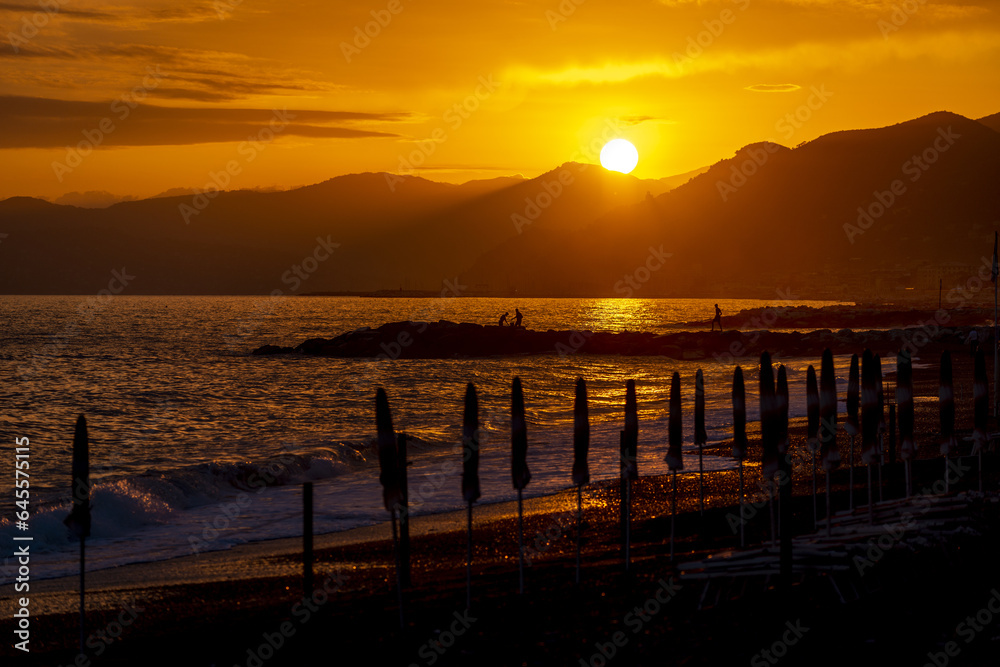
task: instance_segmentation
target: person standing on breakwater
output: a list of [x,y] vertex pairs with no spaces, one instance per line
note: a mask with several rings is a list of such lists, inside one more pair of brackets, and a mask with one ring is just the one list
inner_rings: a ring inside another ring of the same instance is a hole
[[523,316],[520,312],[519,309],[515,308],[515,319],[511,326],[517,327],[521,327],[521,324]]
[[502,327],[506,325],[509,313],[509,312],[510,311],[506,312],[500,317],[498,326]]
[[720,333],[723,329],[721,320],[722,312],[717,303],[715,305],[715,316],[712,322],[712,331],[714,331],[716,322],[717,324],[718,322]]
[[970,346],[970,353],[974,358],[978,349],[979,342],[978,333],[977,329],[973,328],[970,332],[967,339]]

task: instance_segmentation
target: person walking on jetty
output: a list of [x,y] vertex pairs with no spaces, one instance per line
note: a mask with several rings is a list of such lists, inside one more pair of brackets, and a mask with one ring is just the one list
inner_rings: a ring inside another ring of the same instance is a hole
[[500,317],[498,326],[502,327],[506,325],[509,313],[509,312],[510,311],[506,312]]
[[971,356],[975,357],[979,344],[978,332],[974,327],[970,332],[967,339],[970,347],[970,352]]
[[519,328],[521,327],[522,320],[523,316],[520,312],[519,309],[515,308],[515,318],[512,326]]
[[715,316],[712,322],[712,331],[714,331],[716,323],[718,323],[720,333],[723,329],[721,320],[722,312],[717,303],[715,305]]

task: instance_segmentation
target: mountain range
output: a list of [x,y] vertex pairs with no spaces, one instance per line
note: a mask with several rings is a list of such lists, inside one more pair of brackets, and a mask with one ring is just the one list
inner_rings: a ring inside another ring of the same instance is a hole
[[107,286],[114,270],[133,276],[125,290],[134,294],[288,294],[416,290],[440,292],[443,284],[460,285],[464,294],[563,296],[738,296],[854,299],[937,292],[938,280],[965,286],[991,251],[993,232],[1000,224],[1000,113],[974,120],[950,112],[939,112],[888,127],[830,133],[791,149],[768,141],[746,146],[709,167],[666,179],[643,179],[571,162],[535,178],[505,177],[453,185],[413,176],[378,173],[352,174],[288,191],[222,191],[121,202],[105,208],[79,208],[21,196],[0,201],[0,263],[0,293],[92,294]]

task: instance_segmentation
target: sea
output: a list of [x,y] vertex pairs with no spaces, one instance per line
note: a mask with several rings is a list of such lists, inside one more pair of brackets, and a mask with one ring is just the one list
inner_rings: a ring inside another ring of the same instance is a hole
[[[736,315],[746,308],[832,305],[842,302],[678,299],[406,298],[327,297],[129,296],[108,297],[60,296],[0,296],[0,428],[4,461],[0,467],[0,583],[13,581],[13,536],[32,536],[33,578],[58,577],[76,572],[78,548],[63,523],[69,508],[73,432],[78,415],[86,416],[90,442],[93,526],[87,545],[88,570],[159,560],[301,534],[301,483],[314,482],[316,533],[328,533],[387,521],[379,486],[373,399],[378,386],[387,391],[396,429],[409,435],[409,488],[414,516],[463,508],[460,457],[463,396],[468,382],[477,386],[483,431],[480,471],[483,504],[515,499],[510,472],[510,386],[515,375],[523,382],[528,423],[530,481],[527,498],[571,488],[573,393],[576,377],[587,380],[592,433],[589,461],[592,481],[618,477],[618,433],[622,429],[626,380],[636,381],[640,424],[638,465],[641,476],[665,473],[667,399],[672,372],[681,373],[685,421],[685,471],[698,471],[698,455],[692,437],[695,372],[703,369],[706,388],[706,423],[710,442],[731,437],[733,360],[682,361],[660,357],[552,355],[440,360],[315,358],[295,355],[253,356],[250,352],[263,344],[288,345],[400,320],[496,323],[502,313],[519,308],[529,330],[668,332],[708,328],[717,301],[728,329],[752,329]],[[25,531],[15,521],[15,446],[27,443],[30,517]],[[805,369],[819,359],[783,358],[789,377],[792,417],[805,415]],[[743,358],[749,419],[757,419],[757,359]],[[710,472],[735,466],[729,458],[707,456],[704,468]],[[849,358],[836,358],[838,389],[845,391]]]

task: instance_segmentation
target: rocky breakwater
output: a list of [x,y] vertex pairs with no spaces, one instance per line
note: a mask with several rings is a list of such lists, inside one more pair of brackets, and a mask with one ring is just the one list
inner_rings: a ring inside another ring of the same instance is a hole
[[765,331],[683,332],[660,334],[640,332],[540,331],[517,328],[440,321],[387,323],[377,328],[362,328],[330,338],[312,338],[293,348],[266,345],[254,350],[253,355],[294,354],[350,358],[370,357],[420,359],[470,358],[495,356],[588,354],[595,355],[654,356],[690,360],[706,359],[731,364],[736,358],[758,355],[765,350],[776,356],[792,357],[819,356],[828,347],[836,354],[852,354],[868,348],[885,356],[906,348],[917,357],[963,346],[966,334],[965,329],[917,328],[865,331],[823,329],[806,333]]

